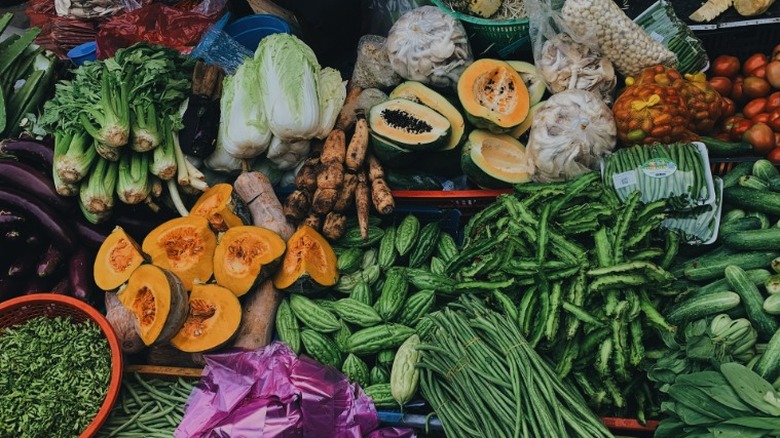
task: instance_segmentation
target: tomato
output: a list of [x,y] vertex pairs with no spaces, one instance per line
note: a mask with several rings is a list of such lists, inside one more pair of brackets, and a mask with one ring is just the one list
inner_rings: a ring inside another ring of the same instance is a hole
[[778,108],[769,113],[769,119],[767,123],[776,133],[780,133],[780,108]]
[[756,53],[748,58],[742,65],[742,71],[745,76],[749,76],[753,75],[754,71],[758,69],[767,65],[768,61],[767,56],[761,53]]
[[732,116],[736,113],[736,106],[733,100],[728,97],[723,96],[721,100],[721,119],[725,119]]
[[722,124],[723,130],[727,132],[731,130],[731,129],[735,124],[741,120],[745,120],[743,119],[745,118],[740,115],[734,115],[727,117],[723,120]]
[[766,66],[762,66],[754,70],[750,75],[756,77],[760,78],[765,79],[767,73]]
[[725,141],[727,142],[731,140],[728,134],[729,133],[719,133],[715,135],[714,134],[714,138],[719,139],[717,140]]
[[740,62],[737,57],[728,55],[719,55],[712,63],[712,72],[713,76],[724,76],[729,78],[733,78],[740,72]]
[[768,122],[770,118],[770,113],[763,112],[763,113],[758,114],[750,119],[754,124],[757,123],[761,123],[768,124]]
[[743,87],[744,78],[738,75],[733,82],[732,90],[729,96],[731,99],[738,103],[740,103],[744,100]]
[[753,125],[752,121],[745,119],[741,119],[734,123],[729,132],[730,136],[733,141],[739,141],[744,135]]
[[771,89],[769,82],[765,79],[754,76],[749,76],[744,79],[742,86],[743,94],[746,99],[755,99],[761,97],[766,97],[770,93]]
[[774,60],[767,64],[766,69],[766,78],[772,87],[776,89],[780,89],[780,55],[778,55],[778,59]]
[[709,85],[722,96],[728,96],[731,92],[733,84],[731,79],[727,77],[721,76],[716,76],[709,79]]
[[775,147],[767,154],[766,159],[773,163],[774,164],[780,164],[780,147]]
[[763,123],[757,123],[744,132],[742,139],[750,144],[753,148],[753,152],[757,155],[764,155],[770,152],[775,146],[775,138],[774,133],[770,127]]
[[765,111],[770,112],[776,110],[774,109],[780,108],[780,90],[772,93],[766,98],[767,102],[766,106]]
[[757,115],[764,112],[766,110],[767,100],[766,98],[757,98],[747,103],[743,108],[743,114],[745,118],[751,119]]
[[776,132],[774,134],[775,139],[775,143],[776,147],[780,147],[780,133]]

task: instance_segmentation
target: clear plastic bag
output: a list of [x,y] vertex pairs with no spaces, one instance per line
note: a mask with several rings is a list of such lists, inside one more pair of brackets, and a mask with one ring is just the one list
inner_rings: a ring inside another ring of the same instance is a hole
[[581,35],[571,30],[560,14],[561,0],[525,0],[526,8],[528,12],[530,24],[529,32],[535,64],[539,70],[550,92],[554,94],[568,89],[578,89],[592,92],[602,98],[607,104],[612,101],[617,79],[612,62],[600,53],[597,48],[597,42],[589,35]]
[[387,52],[385,48],[386,38],[378,35],[364,35],[359,39],[355,69],[354,67],[352,78],[353,85],[364,89],[375,88],[387,88],[392,87],[400,83],[402,79],[393,69],[390,63]]
[[370,26],[369,33],[375,35],[386,36],[389,30],[398,18],[406,12],[424,5],[431,5],[432,3],[427,0],[371,0],[368,2]]
[[669,217],[662,222],[662,227],[679,233],[685,243],[696,245],[706,245],[714,243],[717,239],[721,220],[723,188],[723,181],[718,177],[714,177],[714,185],[716,193],[716,198],[714,203],[698,207],[690,211],[676,212],[671,213]]

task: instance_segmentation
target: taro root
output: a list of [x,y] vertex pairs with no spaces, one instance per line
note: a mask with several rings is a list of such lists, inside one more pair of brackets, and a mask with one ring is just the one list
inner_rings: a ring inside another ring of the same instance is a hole
[[209,227],[208,221],[204,217],[188,216],[167,221],[150,232],[144,240],[142,246],[143,252],[151,257],[152,263],[177,275],[187,291],[191,290],[195,282],[204,283],[210,279],[213,273],[213,257],[216,246],[216,237]]
[[181,329],[170,341],[171,345],[179,350],[191,353],[209,351],[216,349],[226,344],[236,333],[240,324],[242,312],[238,299],[229,289],[216,285],[208,284],[206,285],[195,285],[190,295],[189,304],[189,312]]
[[127,281],[134,270],[144,263],[145,259],[140,247],[122,228],[117,226],[102,243],[94,262],[94,281],[99,288],[105,291],[110,291],[116,289]]
[[181,281],[172,273],[153,265],[147,264],[136,269],[130,277],[126,285],[118,292],[117,296],[124,307],[134,314],[136,325],[136,331],[145,345],[161,344],[169,341],[173,338],[183,325],[188,313],[188,304],[187,294]]
[[265,228],[253,226],[241,226],[231,228],[221,236],[215,251],[213,262],[215,279],[217,284],[228,289],[237,296],[244,296],[257,282],[266,279],[270,264],[272,268],[285,252],[285,242],[279,235]]

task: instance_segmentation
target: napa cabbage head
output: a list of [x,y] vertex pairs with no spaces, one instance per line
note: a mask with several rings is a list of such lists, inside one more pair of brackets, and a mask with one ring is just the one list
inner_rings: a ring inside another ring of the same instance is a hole
[[274,136],[284,141],[293,141],[314,138],[319,129],[320,110],[317,85],[320,67],[313,50],[296,37],[288,34],[275,34],[266,37],[261,41],[255,54],[260,79],[259,90],[269,127]]
[[248,58],[238,68],[233,76],[227,76],[223,83],[223,94],[220,102],[221,108],[221,124],[224,129],[219,129],[218,142],[226,152],[236,158],[246,159],[256,157],[264,153],[270,144],[271,136],[258,85],[260,81],[255,61]]
[[347,93],[346,87],[347,81],[343,81],[339,71],[329,67],[326,67],[319,71],[318,86],[318,96],[320,108],[320,115],[319,128],[316,137],[321,139],[325,139],[334,127],[339,113],[343,106]]

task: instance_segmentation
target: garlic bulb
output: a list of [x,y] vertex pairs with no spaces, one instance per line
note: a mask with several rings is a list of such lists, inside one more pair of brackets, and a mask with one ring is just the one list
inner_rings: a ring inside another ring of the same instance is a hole
[[391,66],[401,77],[440,87],[454,86],[465,67],[473,61],[472,55],[465,29],[458,20],[435,6],[423,6],[407,12],[400,17],[389,31],[386,43],[386,48]]

